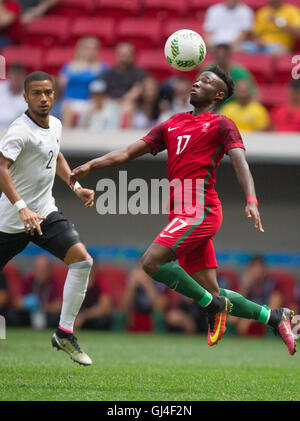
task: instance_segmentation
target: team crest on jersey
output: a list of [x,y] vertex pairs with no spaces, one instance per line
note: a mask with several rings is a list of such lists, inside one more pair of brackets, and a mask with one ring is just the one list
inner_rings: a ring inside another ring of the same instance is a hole
[[207,132],[210,126],[210,123],[208,122],[206,123],[204,123],[202,130],[202,132]]

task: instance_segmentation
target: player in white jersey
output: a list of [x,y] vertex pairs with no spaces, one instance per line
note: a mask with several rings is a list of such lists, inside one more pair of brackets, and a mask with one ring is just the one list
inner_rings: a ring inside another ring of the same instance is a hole
[[[58,210],[51,192],[56,173],[69,185],[71,170],[60,149],[62,126],[60,121],[49,114],[54,101],[54,88],[51,76],[43,72],[34,72],[25,79],[25,99],[28,105],[28,110],[12,123],[0,144],[0,189],[3,193],[0,199],[0,272],[7,262],[23,250],[29,242],[33,242],[62,260],[69,268],[64,288],[62,309],[58,328],[52,337],[52,345],[67,352],[74,361],[84,365],[90,365],[93,361],[81,350],[73,333],[74,322],[85,296],[89,275],[93,261],[86,249],[72,223],[65,218]],[[82,188],[78,183],[74,189],[76,194],[84,203],[87,208],[94,205],[94,191]]]

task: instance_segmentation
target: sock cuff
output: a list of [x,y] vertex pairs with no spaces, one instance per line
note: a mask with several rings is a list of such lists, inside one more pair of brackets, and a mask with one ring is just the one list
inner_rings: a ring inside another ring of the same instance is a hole
[[204,295],[198,302],[198,304],[199,304],[203,307],[207,307],[211,302],[213,298],[213,297],[207,290]]
[[89,259],[91,260],[86,260],[81,262],[77,262],[69,265],[69,268],[72,269],[89,268],[91,268],[93,264],[93,259]]
[[262,323],[267,324],[269,320],[271,311],[269,307],[265,305],[264,304],[261,308],[261,310],[258,318],[257,321]]

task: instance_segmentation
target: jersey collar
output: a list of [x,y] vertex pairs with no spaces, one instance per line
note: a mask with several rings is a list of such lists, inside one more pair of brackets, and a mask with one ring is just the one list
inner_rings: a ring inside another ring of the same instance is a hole
[[28,109],[26,112],[25,110],[25,115],[35,124],[41,128],[45,130],[49,130],[50,126],[46,127],[44,127],[37,123],[30,115]]

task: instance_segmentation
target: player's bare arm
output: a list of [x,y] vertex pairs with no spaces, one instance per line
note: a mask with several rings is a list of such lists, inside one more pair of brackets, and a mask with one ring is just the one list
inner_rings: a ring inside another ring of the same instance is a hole
[[70,184],[73,189],[75,182],[84,177],[92,170],[97,169],[101,169],[109,167],[115,167],[131,161],[147,153],[151,152],[151,147],[141,139],[125,148],[120,149],[109,153],[103,156],[90,161],[76,168],[72,171]]
[[248,218],[254,218],[254,227],[263,233],[265,229],[263,229],[259,212],[257,206],[257,202],[255,188],[253,178],[250,171],[248,163],[247,163],[244,150],[240,148],[233,148],[227,151],[232,163],[238,180],[247,198],[247,204],[245,208],[245,213]]
[[[70,184],[71,170],[68,163],[65,158],[63,154],[60,152],[58,156],[57,161],[56,172],[63,181],[68,185]],[[84,188],[80,186],[77,186],[75,190],[76,195],[82,200],[87,208],[91,208],[94,204],[94,197],[95,193],[94,190]]]
[[[0,155],[0,189],[7,197],[13,205],[22,200],[15,187],[13,181],[9,172],[9,168],[14,163],[10,160],[5,158],[1,152]],[[40,220],[47,219],[39,215],[32,211],[27,207],[25,207],[19,210],[19,215],[24,224],[25,232],[34,235],[34,228],[36,228],[39,235],[42,235],[42,231],[40,225]]]

